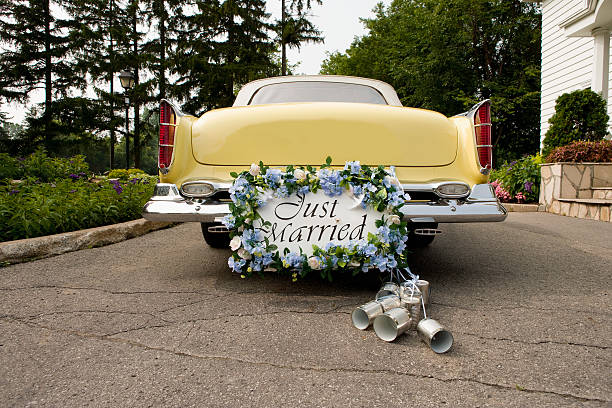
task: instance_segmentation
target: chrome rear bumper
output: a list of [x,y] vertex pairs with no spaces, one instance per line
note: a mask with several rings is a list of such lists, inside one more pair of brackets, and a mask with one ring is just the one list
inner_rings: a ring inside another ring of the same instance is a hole
[[[480,184],[474,186],[469,197],[465,200],[441,199],[436,202],[409,202],[400,209],[405,220],[413,222],[459,223],[476,222],[495,222],[504,221],[507,215],[507,210],[498,202],[491,187],[487,184]],[[186,199],[179,194],[177,187],[173,184],[161,184],[156,185],[155,194],[143,208],[143,218],[152,221],[181,222],[216,222],[220,218],[230,213],[229,204],[207,199],[202,199],[198,201]]]

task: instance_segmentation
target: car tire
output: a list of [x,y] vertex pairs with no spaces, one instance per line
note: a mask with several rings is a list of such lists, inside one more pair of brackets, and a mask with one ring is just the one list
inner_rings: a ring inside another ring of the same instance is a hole
[[213,233],[208,231],[208,228],[212,226],[221,226],[221,224],[215,223],[201,223],[201,227],[203,236],[206,243],[212,248],[225,249],[229,248],[230,239],[229,237],[229,233]]
[[[423,248],[431,244],[435,240],[436,235],[418,235],[414,233],[414,230],[409,230],[409,238],[407,243],[409,248]],[[437,223],[433,224],[429,224],[421,226],[421,228],[426,228],[437,229],[438,225]]]

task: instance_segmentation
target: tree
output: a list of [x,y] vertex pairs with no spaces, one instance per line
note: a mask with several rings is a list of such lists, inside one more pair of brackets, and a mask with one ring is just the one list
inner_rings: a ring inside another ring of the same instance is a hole
[[323,64],[321,73],[365,76],[382,80],[393,85],[404,105],[436,110],[448,115],[459,113],[481,99],[491,98],[493,107],[493,137],[495,161],[513,160],[524,154],[537,152],[539,143],[540,36],[541,18],[538,6],[518,0],[473,1],[463,0],[450,0],[442,2],[431,0],[395,0],[387,10],[381,4],[375,8],[375,18],[363,21],[370,33],[355,40],[347,52],[331,54]]
[[68,20],[56,17],[61,9],[61,5],[50,0],[14,0],[3,4],[3,11],[0,15],[0,36],[3,42],[3,47],[0,59],[0,81],[3,97],[10,100],[26,100],[32,91],[43,88],[45,95],[43,117],[44,145],[50,149],[54,133],[52,121],[52,104],[56,95],[67,96],[69,88],[83,84],[84,79],[75,75],[70,63],[70,38],[68,34]]
[[[108,131],[110,137],[109,144],[109,167],[114,168],[115,162],[116,130],[122,123],[121,118],[115,116],[116,106],[120,106],[120,99],[115,93],[114,82],[116,73],[125,67],[127,61],[125,44],[129,31],[128,17],[122,5],[115,0],[69,0],[64,4],[72,19],[71,26],[71,46],[74,51],[75,65],[74,69],[82,76],[92,78],[88,85],[93,87],[99,98],[107,107],[106,120],[99,123],[100,127],[96,132],[103,132]],[[108,87],[106,92],[103,87]]]
[[[287,65],[286,48],[300,48],[302,43],[307,42],[320,43],[324,41],[320,31],[307,19],[307,12],[311,7],[311,0],[291,0],[289,7],[289,13],[287,13],[286,0],[281,0],[281,20],[277,21],[275,29],[281,44],[281,75],[287,75]],[[318,4],[322,4],[322,0],[315,0]]]
[[261,0],[226,0],[222,2],[196,0],[198,12],[185,18],[185,29],[178,35],[176,59],[182,63],[175,66],[176,81],[173,87],[173,94],[183,101],[183,109],[198,114],[214,108],[232,106],[236,89],[241,85],[252,80],[270,75],[277,70],[272,58],[275,48],[274,43],[269,39],[267,34],[271,27],[266,21],[269,16],[265,12],[265,2]]

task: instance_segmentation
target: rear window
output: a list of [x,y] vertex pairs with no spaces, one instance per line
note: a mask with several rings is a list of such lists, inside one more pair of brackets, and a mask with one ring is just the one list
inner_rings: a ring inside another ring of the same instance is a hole
[[386,101],[380,92],[370,86],[357,84],[335,82],[313,81],[302,81],[298,82],[289,82],[272,84],[264,86],[257,90],[251,99],[250,105],[299,102],[340,102],[361,103],[378,104],[387,105]]

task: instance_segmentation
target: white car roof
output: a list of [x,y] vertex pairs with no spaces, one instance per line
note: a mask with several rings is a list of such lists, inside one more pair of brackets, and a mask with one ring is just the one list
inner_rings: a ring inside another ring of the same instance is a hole
[[237,96],[233,106],[244,106],[248,105],[255,92],[264,86],[279,83],[302,82],[314,81],[335,82],[356,84],[369,86],[375,89],[382,94],[388,105],[397,106],[402,106],[402,105],[393,87],[382,81],[366,78],[348,76],[328,75],[300,75],[296,76],[282,76],[256,80],[248,83],[242,87]]

